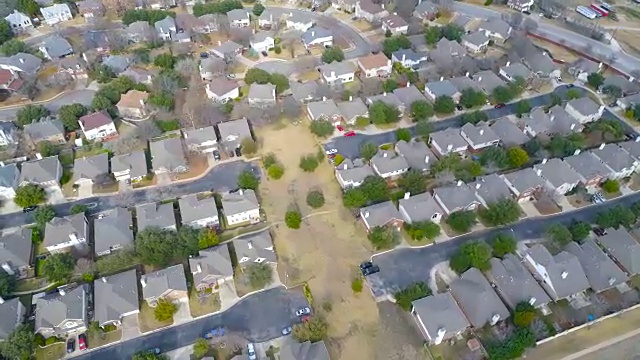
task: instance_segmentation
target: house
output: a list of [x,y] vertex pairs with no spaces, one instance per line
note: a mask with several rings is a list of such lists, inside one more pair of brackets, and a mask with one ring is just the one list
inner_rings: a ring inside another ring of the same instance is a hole
[[553,256],[542,244],[537,244],[529,248],[524,258],[524,263],[540,282],[543,287],[550,296],[552,300],[557,301],[563,299],[571,299],[577,294],[581,293],[588,289],[590,285],[578,258],[565,250]]
[[539,77],[546,78],[554,78],[558,79],[561,75],[561,70],[546,53],[535,53],[537,54],[530,55],[523,59],[523,63],[530,68],[535,75]]
[[612,75],[605,78],[604,82],[601,87],[601,90],[609,86],[617,87],[621,89],[622,95],[623,97],[636,94],[640,92],[640,84],[628,78],[621,75]]
[[232,262],[230,256],[228,245],[224,244],[206,249],[200,250],[198,256],[189,258],[189,265],[193,278],[193,286],[197,291],[202,292],[208,289],[216,289],[226,282],[232,282],[234,274]]
[[558,134],[561,135],[566,135],[575,132],[579,132],[582,128],[581,124],[561,107],[557,105],[550,109],[549,114],[545,113],[545,110],[541,107],[535,109],[521,119],[521,122],[524,132],[531,137],[535,137],[541,135],[550,136]]
[[577,257],[588,280],[590,288],[597,293],[604,291],[613,287],[624,284],[629,278],[616,264],[596,243],[593,239],[586,239],[580,245],[576,242],[570,242],[566,247],[566,251]]
[[106,31],[88,31],[83,34],[83,43],[84,49],[90,49],[95,51],[100,54],[107,54],[111,51],[112,43],[111,45],[110,33]]
[[148,203],[144,204],[139,204],[135,207],[137,223],[137,231],[140,232],[147,228],[157,228],[171,230],[176,230],[176,221],[172,203]]
[[408,142],[401,140],[395,143],[395,151],[401,156],[405,158],[410,168],[417,171],[427,172],[436,159],[434,154],[424,142],[416,140],[412,140]]
[[134,315],[137,316],[139,308],[138,280],[135,268],[127,271],[98,279],[94,281],[94,320],[102,327],[109,325],[121,326],[123,318]]
[[88,221],[83,213],[69,215],[64,217],[55,217],[46,224],[43,244],[49,253],[60,252],[70,247],[75,247],[80,248],[87,242],[88,228]]
[[94,244],[96,256],[101,256],[108,255],[118,250],[125,248],[132,248],[134,241],[132,215],[128,209],[117,207],[101,213],[94,220]]
[[300,103],[306,103],[310,101],[315,101],[321,99],[318,95],[318,91],[320,87],[318,81],[311,81],[299,82],[291,82],[290,85],[292,95],[295,100]]
[[425,97],[415,86],[410,84],[410,82],[407,82],[406,86],[396,88],[393,93],[400,101],[405,109],[409,109],[412,104],[417,101],[426,101]]
[[502,42],[506,41],[510,36],[512,32],[513,28],[505,21],[497,17],[495,17],[490,19],[484,20],[479,26],[478,30],[483,31],[487,37],[489,37],[497,41]]
[[440,187],[433,190],[434,198],[439,205],[444,211],[448,215],[458,211],[466,211],[475,210],[480,204],[480,203],[473,189],[459,180],[455,185]]
[[510,147],[519,146],[523,145],[531,140],[516,124],[506,117],[502,117],[494,121],[489,127],[498,137],[501,143],[506,147]]
[[114,176],[117,181],[124,181],[128,180],[132,182],[138,182],[148,174],[147,162],[145,152],[140,150],[128,154],[116,155],[111,158],[111,170]]
[[101,140],[118,134],[117,130],[113,121],[106,111],[100,111],[80,117],[78,121],[81,129],[85,138],[90,141],[93,140]]
[[260,206],[254,190],[248,189],[241,189],[234,193],[227,193],[223,194],[221,200],[222,210],[226,224],[229,226],[248,223],[257,223],[261,221]]
[[156,30],[159,39],[165,41],[170,41],[177,31],[176,23],[173,17],[167,16],[163,19],[155,22],[154,26]]
[[291,337],[286,337],[279,349],[279,360],[330,360],[329,353],[324,341],[320,341],[312,343],[308,341],[300,343],[296,341]]
[[190,151],[193,151],[205,153],[210,153],[214,151],[218,148],[217,143],[217,137],[213,126],[206,127],[190,130],[183,129],[182,131],[185,143],[187,147]]
[[9,24],[13,33],[15,34],[19,34],[28,29],[32,28],[33,26],[32,22],[29,16],[25,14],[14,9],[13,12],[8,15],[4,18]]
[[477,177],[477,180],[467,185],[475,191],[476,196],[480,202],[485,208],[492,204],[511,197],[511,193],[509,188],[502,178],[496,174],[491,174],[483,176]]
[[620,266],[631,276],[640,273],[640,243],[625,229],[622,227],[618,229],[611,228],[607,229],[605,235],[597,237],[597,240],[608,254],[613,257]]
[[28,271],[32,268],[31,264],[32,254],[32,229],[25,227],[21,227],[11,231],[7,230],[3,231],[0,237],[0,261],[0,265],[6,274],[15,276],[16,279],[21,279],[28,276]]
[[86,62],[82,58],[75,56],[66,57],[59,60],[57,65],[58,67],[58,73],[65,73],[75,80],[88,78],[88,66]]
[[560,159],[555,158],[553,159],[543,159],[542,162],[533,166],[534,170],[541,170],[539,175],[546,183],[547,187],[553,190],[555,196],[560,196],[564,195],[575,188],[582,180],[582,177],[564,161]]
[[239,148],[243,139],[248,138],[252,139],[251,130],[247,119],[244,118],[222,122],[217,125],[220,136],[220,141],[225,148],[229,151],[233,151],[238,148]]
[[292,30],[298,31],[303,33],[306,32],[314,26],[313,20],[309,17],[299,12],[290,12],[286,17],[286,28]]
[[393,63],[398,62],[406,68],[413,69],[417,69],[423,66],[428,60],[428,54],[425,52],[417,52],[411,49],[402,49],[392,53],[391,59]]
[[608,178],[617,180],[629,177],[640,167],[640,161],[634,158],[624,149],[613,143],[608,144],[602,143],[599,148],[590,151],[612,170]]
[[104,152],[97,155],[75,159],[73,176],[74,184],[98,184],[103,182],[109,177],[109,162],[107,153]]
[[227,62],[233,61],[237,55],[242,54],[243,46],[232,41],[228,40],[223,43],[219,43],[219,46],[211,49],[211,52],[215,55],[221,58]]
[[331,2],[331,6],[336,9],[345,11],[351,13],[355,12],[355,8],[356,6],[357,0],[332,0]]
[[87,290],[88,285],[84,285],[69,289],[58,288],[58,292],[48,293],[35,299],[35,332],[47,337],[55,336],[64,337],[69,334],[74,334],[86,331],[88,323],[87,314],[88,297]]
[[74,17],[68,4],[64,3],[58,3],[50,6],[41,8],[40,10],[46,24],[52,26],[58,23],[70,20]]
[[257,107],[267,107],[272,106],[276,104],[276,86],[272,84],[264,84],[252,83],[249,88],[248,94],[247,98],[250,106]]
[[321,120],[328,121],[336,125],[340,124],[342,121],[342,115],[340,110],[336,104],[334,100],[330,99],[326,100],[312,102],[307,103],[307,113],[311,121],[316,121]]
[[302,34],[301,38],[302,42],[306,49],[314,47],[327,48],[333,46],[333,34],[331,30],[319,26],[315,26],[310,28]]
[[[209,28],[205,20],[206,18],[201,17],[199,18],[192,14],[184,12],[176,14],[175,21],[175,25],[178,32],[193,33],[191,32],[202,34],[210,33]],[[216,17],[214,17],[214,23],[217,27]]]
[[494,284],[500,296],[510,309],[515,310],[518,304],[525,302],[536,308],[546,306],[551,300],[549,296],[522,263],[519,258],[512,254],[506,254],[502,259],[494,258],[490,259],[491,268],[487,273],[489,281]]
[[371,167],[360,159],[352,161],[349,159],[345,159],[342,163],[335,167],[335,175],[341,187],[345,189],[356,187],[361,185],[366,178],[370,176],[375,176]]
[[396,153],[390,150],[379,150],[370,162],[375,173],[385,179],[392,179],[397,178],[409,170],[409,165],[404,156],[395,154]]
[[19,90],[23,84],[23,81],[19,77],[17,72],[13,72],[9,70],[4,69],[0,69],[0,89],[5,90],[9,92],[14,92]]
[[76,6],[80,15],[84,17],[87,21],[102,17],[105,15],[106,11],[105,7],[100,0],[85,0],[76,2]]
[[174,303],[177,302],[188,302],[188,290],[184,268],[183,264],[179,264],[141,276],[140,281],[142,288],[142,297],[150,307],[156,307],[159,300],[162,300]]
[[430,82],[425,84],[425,94],[430,101],[435,101],[438,97],[445,96],[451,97],[456,103],[460,100],[461,92],[457,88],[451,81],[447,80],[439,80],[441,81]]
[[142,1],[142,3],[146,7],[155,10],[161,9],[164,10],[177,6],[177,1],[175,0],[136,0],[138,1]]
[[218,212],[215,201],[215,198],[211,197],[199,199],[197,194],[183,196],[179,200],[179,205],[182,223],[182,225],[194,228],[215,227],[219,226]]
[[251,23],[250,18],[250,14],[248,10],[244,9],[234,9],[227,12],[227,16],[228,20],[230,26],[236,28],[249,27]]
[[396,13],[393,13],[381,19],[382,25],[382,30],[385,32],[389,31],[393,35],[407,34],[409,26],[409,24]]
[[355,10],[355,15],[357,18],[361,18],[365,19],[370,22],[376,22],[381,20],[381,19],[389,14],[382,5],[378,5],[371,0],[360,0],[356,3]]
[[4,122],[0,122],[0,146],[18,145],[19,137],[17,133],[15,124],[12,122],[6,121]]
[[496,325],[498,321],[505,320],[510,316],[510,313],[489,282],[477,268],[470,268],[461,275],[459,279],[454,280],[450,285],[450,292],[473,327],[479,329],[488,324],[492,326]]
[[469,145],[472,152],[478,152],[488,147],[497,146],[500,140],[498,136],[486,123],[475,125],[471,123],[465,123],[460,130],[460,135]]
[[490,39],[486,36],[484,31],[476,31],[462,36],[461,44],[471,53],[476,53],[485,52],[489,45]]
[[506,5],[513,9],[522,12],[529,12],[533,6],[534,4],[534,0],[508,0]]
[[121,117],[126,118],[145,118],[148,114],[148,109],[146,104],[150,94],[146,92],[135,90],[130,90],[122,95],[119,102],[115,105]]
[[199,70],[202,80],[207,80],[211,81],[223,75],[227,65],[224,59],[217,57],[212,56],[205,59],[200,60]]
[[252,263],[261,263],[266,262],[272,264],[276,263],[277,259],[273,243],[270,232],[267,230],[231,240],[235,250],[238,263],[243,268]]
[[205,89],[208,98],[216,102],[221,103],[225,103],[233,100],[240,97],[240,87],[237,81],[232,80],[222,77],[218,77],[206,84]]
[[150,150],[152,167],[155,174],[166,173],[181,173],[189,171],[189,166],[186,158],[181,139],[178,137],[176,138],[169,138],[150,142]]
[[25,307],[22,304],[19,297],[16,297],[0,302],[0,311],[4,316],[3,320],[0,324],[0,341],[5,341],[14,330],[23,324],[26,311]]
[[51,188],[60,186],[59,181],[62,175],[62,166],[57,156],[53,156],[44,158],[25,162],[22,163],[19,181],[20,186],[30,183],[37,184],[45,188]]
[[507,85],[506,82],[501,79],[494,72],[490,70],[481,71],[473,75],[473,79],[484,92],[489,95],[497,88],[502,86],[503,87]]
[[278,22],[279,18],[275,16],[274,15],[273,11],[269,10],[270,9],[265,9],[260,15],[258,18],[258,26],[260,29],[267,30],[271,30],[274,24]]
[[345,61],[336,62],[338,61],[322,65],[318,69],[324,82],[330,85],[348,83],[354,81],[355,77],[355,71],[351,62]]
[[616,104],[621,107],[621,108],[626,110],[631,109],[638,104],[640,104],[640,94],[634,94],[617,99],[617,100]]
[[[67,40],[60,36],[56,35],[53,35],[46,38],[43,42],[39,49],[45,58],[51,60],[59,59],[74,53],[73,48]],[[63,5],[62,3],[57,5]],[[65,3],[64,6],[68,6]]]
[[466,52],[463,46],[458,43],[458,42],[453,40],[449,40],[444,37],[438,41],[436,45],[436,49],[435,52],[448,56],[455,57],[461,57],[466,55]]
[[388,201],[381,203],[372,205],[360,209],[359,212],[364,224],[369,232],[376,227],[392,227],[398,230],[401,228],[404,222],[402,217],[392,201]]
[[549,110],[551,124],[550,131],[551,134],[569,134],[574,132],[578,132],[582,131],[583,127],[581,123],[564,109],[560,106],[556,105]]
[[102,64],[106,66],[110,69],[117,75],[122,73],[127,70],[130,64],[130,61],[128,57],[119,55],[111,55],[103,60]]
[[599,73],[603,65],[602,63],[598,63],[590,60],[586,58],[580,57],[575,62],[568,65],[567,70],[568,73],[584,83],[587,83],[589,75],[593,73]]
[[137,43],[144,42],[153,40],[157,35],[155,31],[147,21],[137,21],[130,24],[126,29],[126,33],[128,38],[130,42]]
[[454,153],[463,156],[466,154],[469,144],[461,135],[460,129],[456,128],[448,128],[443,130],[431,133],[430,135],[429,142],[437,157],[442,157]]
[[362,99],[358,97],[354,98],[350,96],[348,101],[340,102],[336,104],[339,109],[343,119],[346,123],[351,125],[355,125],[358,118],[368,118],[369,116],[368,108],[367,107]]
[[393,93],[388,93],[384,92],[383,94],[372,96],[366,98],[366,102],[369,107],[376,102],[381,102],[393,107],[397,108],[399,117],[402,117],[405,110],[405,106],[398,96]]
[[267,52],[275,47],[275,39],[273,33],[266,31],[261,31],[263,32],[258,32],[254,34],[250,40],[250,45],[252,49],[258,53]]
[[640,160],[640,137],[636,137],[634,140],[622,142],[621,142],[617,144],[634,158]]
[[440,6],[434,2],[426,0],[422,1],[419,1],[417,6],[415,8],[412,16],[424,21],[433,21],[439,16],[440,10]]
[[570,100],[565,106],[565,110],[582,124],[595,121],[599,119],[602,115],[606,106],[597,103],[588,97],[581,97],[583,98],[574,99]]
[[435,199],[428,191],[424,193],[411,196],[411,193],[405,193],[403,198],[398,201],[398,210],[404,222],[409,224],[430,221],[437,224],[441,222],[444,212]]
[[135,82],[144,84],[148,85],[152,85],[152,79],[155,75],[151,72],[145,69],[139,68],[129,67],[128,69],[118,75],[129,78]]
[[18,188],[20,176],[20,172],[18,168],[15,164],[9,164],[0,166],[0,199],[7,200],[12,200],[15,196],[15,190]]
[[576,150],[577,154],[570,156],[564,158],[564,161],[581,176],[582,180],[581,182],[583,186],[587,188],[599,186],[603,181],[607,179],[609,175],[613,173],[613,170],[609,167],[590,151],[582,152]]
[[438,293],[413,301],[411,313],[415,318],[421,332],[429,344],[438,345],[442,343],[442,341],[459,337],[470,327],[469,321],[467,319],[450,292]]
[[470,88],[474,90],[475,91],[482,91],[478,83],[474,82],[470,77],[466,76],[460,76],[458,77],[450,78],[449,80],[451,83],[458,91],[460,93],[466,89]]
[[505,66],[501,67],[498,74],[508,81],[514,82],[517,78],[528,79],[533,75],[531,71],[523,64],[519,62],[512,63],[508,61]]
[[379,53],[377,54],[370,54],[363,57],[358,58],[357,63],[361,72],[360,76],[365,78],[378,77],[386,78],[388,76],[392,73],[392,61],[387,58],[383,53]]
[[541,173],[540,169],[536,170],[529,168],[528,168],[502,175],[500,175],[518,202],[530,201],[534,199],[538,192],[545,188],[546,184],[545,180],[540,177]]

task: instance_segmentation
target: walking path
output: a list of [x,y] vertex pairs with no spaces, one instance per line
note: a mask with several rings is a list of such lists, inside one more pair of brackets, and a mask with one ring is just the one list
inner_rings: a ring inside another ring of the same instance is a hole
[[627,339],[640,335],[640,328],[634,330],[607,340],[583,350],[575,353],[569,356],[564,357],[560,360],[577,360],[589,354],[606,348],[621,342]]

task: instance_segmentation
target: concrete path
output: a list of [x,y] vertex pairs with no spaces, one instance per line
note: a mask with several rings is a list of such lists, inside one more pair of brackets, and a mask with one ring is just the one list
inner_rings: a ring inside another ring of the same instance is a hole
[[576,360],[581,359],[585,356],[589,354],[597,351],[611,346],[621,342],[632,337],[640,335],[640,328],[616,337],[610,339],[571,355],[563,358],[560,360]]

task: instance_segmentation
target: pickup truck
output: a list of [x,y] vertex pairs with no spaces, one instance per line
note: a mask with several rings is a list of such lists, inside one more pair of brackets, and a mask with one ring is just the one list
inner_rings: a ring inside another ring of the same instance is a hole
[[220,337],[224,335],[226,331],[227,330],[223,327],[219,327],[211,330],[206,333],[205,332],[204,338],[206,339],[210,339],[216,337]]

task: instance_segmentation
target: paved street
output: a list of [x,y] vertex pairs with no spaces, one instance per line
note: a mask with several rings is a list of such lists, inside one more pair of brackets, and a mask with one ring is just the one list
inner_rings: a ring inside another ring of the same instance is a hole
[[100,360],[130,359],[134,353],[158,346],[164,353],[193,343],[207,331],[220,326],[225,326],[228,332],[235,332],[253,342],[263,342],[281,336],[281,329],[298,321],[294,313],[297,308],[307,305],[307,301],[301,291],[287,290],[281,287],[261,292],[247,297],[225,312],[196,320],[164,330],[135,338],[94,351],[88,352],[74,358],[81,360],[87,359]]
[[[61,95],[53,100],[42,104],[52,112],[56,112],[61,106],[75,103],[79,103],[88,106],[91,104],[95,91],[86,89],[84,90],[74,90]],[[5,108],[0,109],[0,121],[13,121],[18,110],[24,106],[22,105],[18,105],[13,107]]]

